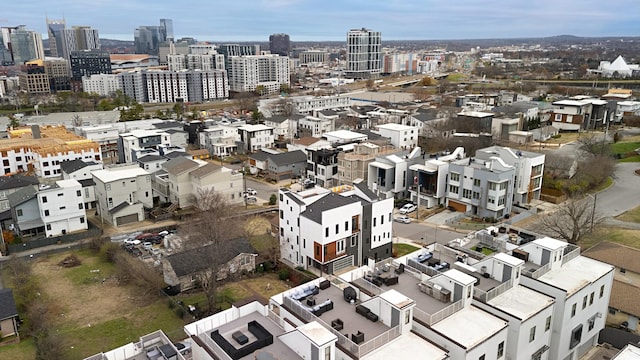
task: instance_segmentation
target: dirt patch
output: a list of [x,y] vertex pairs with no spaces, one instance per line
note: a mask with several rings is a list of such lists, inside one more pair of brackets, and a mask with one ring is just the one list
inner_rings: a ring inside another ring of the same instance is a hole
[[[60,255],[41,259],[33,265],[33,271],[39,278],[44,292],[52,300],[52,304],[56,304],[61,326],[83,327],[113,319],[114,314],[123,314],[127,312],[127,308],[135,308],[135,300],[127,289],[119,286],[113,277],[102,278],[98,275],[91,277],[92,273],[87,273],[87,278],[95,278],[97,280],[75,285],[64,273],[73,270],[72,268],[64,268],[56,264],[66,255]],[[80,256],[83,264],[97,265],[98,259],[94,257]]]
[[635,174],[639,176],[640,176],[640,169],[636,169],[638,170],[635,170]]
[[269,232],[271,228],[270,222],[265,218],[260,216],[256,216],[247,220],[245,224],[245,230],[249,236],[253,236],[262,235]]

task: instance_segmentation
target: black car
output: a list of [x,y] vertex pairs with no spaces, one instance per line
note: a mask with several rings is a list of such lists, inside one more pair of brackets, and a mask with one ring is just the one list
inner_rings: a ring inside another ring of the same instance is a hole
[[152,243],[153,244],[161,244],[163,239],[163,236],[159,235],[155,235],[153,236],[147,237],[145,240]]
[[139,248],[135,247],[131,250],[131,254],[135,256],[142,256],[142,252]]

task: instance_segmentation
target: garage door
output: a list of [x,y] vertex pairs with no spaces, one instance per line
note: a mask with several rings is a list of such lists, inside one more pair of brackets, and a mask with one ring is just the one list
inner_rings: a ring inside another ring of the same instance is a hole
[[466,212],[466,204],[461,203],[456,201],[450,200],[449,201],[448,205],[456,211],[461,212]]
[[138,213],[133,213],[135,214],[132,214],[116,218],[116,226],[123,225],[131,223],[138,222]]

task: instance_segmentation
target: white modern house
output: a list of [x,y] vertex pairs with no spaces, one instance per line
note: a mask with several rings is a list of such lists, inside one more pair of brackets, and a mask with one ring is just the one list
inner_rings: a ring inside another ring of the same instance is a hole
[[523,285],[553,298],[556,303],[551,328],[552,333],[548,359],[576,360],[597,344],[599,331],[604,328],[614,274],[615,267],[580,255],[580,248],[552,238],[541,238],[521,246],[512,251],[512,255],[525,261],[521,279]]
[[[137,156],[141,150],[151,150],[157,152],[160,146],[171,146],[171,135],[165,131],[154,129],[149,130],[135,130],[125,133],[119,134],[118,143],[118,147],[119,163],[133,163],[137,160]],[[149,155],[145,153],[141,156]]]
[[382,124],[377,126],[377,131],[382,136],[390,139],[390,143],[397,148],[406,150],[415,148],[417,146],[418,138],[418,128],[419,127],[392,123],[387,124]]
[[264,148],[272,148],[274,144],[274,128],[265,125],[259,124],[257,125],[244,125],[237,128],[240,139],[239,140],[244,144],[246,152],[255,152]]
[[142,221],[145,219],[145,215],[144,210],[153,207],[151,180],[151,174],[136,164],[129,165],[121,165],[92,172],[95,185],[95,190],[98,203],[98,213],[102,220],[116,226]]
[[298,133],[306,136],[319,137],[328,132],[331,132],[335,130],[335,118],[317,117],[308,115],[298,120]]
[[96,208],[95,183],[91,172],[103,169],[103,164],[90,161],[72,160],[70,161],[64,161],[59,164],[62,172],[62,176],[64,180],[74,179],[78,181],[82,186],[83,199],[85,210]]
[[380,259],[390,256],[392,237],[392,228],[393,198],[379,200],[375,194],[368,190],[365,184],[357,184],[353,186],[339,186],[331,189],[315,188],[295,193],[285,189],[279,190],[279,208],[280,224],[279,235],[282,259],[303,268],[315,267],[327,273],[332,273],[355,264],[363,264],[367,258]]
[[445,204],[448,191],[449,164],[453,161],[465,158],[464,147],[458,147],[450,154],[427,160],[422,164],[414,164],[409,167],[410,172],[411,170],[412,183],[409,188],[410,196],[412,201],[422,207],[429,208]]
[[86,230],[88,229],[83,198],[82,186],[77,180],[70,179],[56,181],[54,185],[41,185],[38,192],[37,197],[43,224],[45,228],[45,233],[47,237],[63,235],[74,232]]

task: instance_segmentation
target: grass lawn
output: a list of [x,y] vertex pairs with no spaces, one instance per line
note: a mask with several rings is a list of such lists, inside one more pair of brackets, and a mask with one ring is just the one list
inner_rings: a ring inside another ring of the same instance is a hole
[[604,228],[600,230],[601,233],[600,240],[605,240],[636,248],[640,249],[640,231],[636,230],[621,229],[613,228]]
[[36,350],[35,345],[32,339],[27,339],[20,342],[20,343],[9,345],[4,346],[0,346],[0,358],[4,359],[21,360],[32,360],[36,358]]
[[633,156],[625,158],[618,160],[618,162],[640,162],[640,155],[636,155],[634,156]]
[[571,132],[562,132],[564,133],[559,133],[560,137],[556,138],[551,138],[544,143],[549,144],[563,144],[571,142],[578,140],[580,134]]
[[601,183],[598,187],[593,190],[596,191],[596,192],[604,190],[611,186],[613,184],[613,180],[612,177],[608,177],[606,180]]
[[627,211],[620,215],[615,218],[622,221],[623,221],[640,223],[640,207],[639,207],[634,208],[634,209]]
[[415,251],[419,250],[420,248],[409,244],[401,243],[394,243],[392,252],[396,254],[396,257],[400,257],[406,255]]
[[624,154],[629,152],[633,152],[636,149],[640,148],[640,142],[638,141],[631,142],[627,142],[623,140],[623,141],[617,143],[611,144],[612,151],[615,153],[620,153]]

